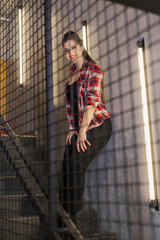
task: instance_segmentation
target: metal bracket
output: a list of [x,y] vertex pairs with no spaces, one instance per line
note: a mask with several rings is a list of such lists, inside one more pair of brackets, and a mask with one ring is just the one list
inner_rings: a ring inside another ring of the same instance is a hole
[[150,207],[155,209],[155,211],[159,211],[159,208],[158,199],[154,199],[156,200],[151,200],[150,205]]

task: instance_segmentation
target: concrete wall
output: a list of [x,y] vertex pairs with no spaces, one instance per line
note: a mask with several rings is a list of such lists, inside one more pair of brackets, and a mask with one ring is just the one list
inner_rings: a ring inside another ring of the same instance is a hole
[[149,209],[149,195],[143,126],[142,109],[136,41],[144,36],[146,48],[146,58],[151,114],[151,123],[153,134],[153,145],[154,149],[157,184],[159,197],[159,188],[160,184],[159,180],[160,142],[160,124],[159,105],[160,99],[159,95],[160,85],[159,79],[160,73],[160,30],[160,16],[107,1],[100,0],[98,1],[94,0],[80,1],[81,0],[58,1],[52,0],[52,17],[53,59],[54,99],[57,135],[57,139],[59,150],[57,150],[58,158],[61,161],[63,157],[64,142],[65,136],[68,130],[65,115],[65,111],[63,97],[63,86],[68,74],[68,67],[63,54],[63,50],[61,46],[61,40],[64,33],[69,30],[76,30],[81,36],[81,22],[86,19],[88,23],[88,34],[89,52],[94,59],[101,65],[105,73],[105,82],[104,80],[106,103],[106,107],[112,114],[113,132],[111,140],[99,156],[91,164],[86,175],[86,185],[84,197],[86,205],[94,207],[98,211],[99,227],[101,231],[109,231],[117,233],[119,240],[159,240],[160,230],[160,213]]

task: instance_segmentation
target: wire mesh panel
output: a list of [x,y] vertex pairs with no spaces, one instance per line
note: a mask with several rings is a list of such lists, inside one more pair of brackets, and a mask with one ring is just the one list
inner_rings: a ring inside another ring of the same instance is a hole
[[1,133],[0,140],[1,149],[0,150],[1,178],[0,176],[1,192],[0,208],[1,210],[0,239],[44,239],[48,233],[44,230],[47,225],[48,209],[48,174],[47,143],[47,110],[46,85],[45,22],[45,7],[43,1],[1,1],[0,20],[0,42],[1,60],[0,65],[1,75],[0,82],[1,80],[0,97],[1,97],[0,120]]
[[[93,239],[148,240],[152,239],[159,240],[159,151],[159,130],[160,118],[159,114],[160,36],[160,16],[105,0],[52,0],[6,1],[2,0],[0,4],[0,240],[27,240],[31,239],[44,240],[56,239],[61,240],[89,240]],[[146,120],[143,116],[144,105],[142,87],[140,81],[142,75],[138,63],[138,48],[143,46],[144,76],[145,81],[151,140],[152,162],[147,163],[148,155],[146,146],[148,142],[145,134]],[[151,180],[153,180],[153,189],[151,193]],[[153,179],[151,174],[149,169],[153,169]]]

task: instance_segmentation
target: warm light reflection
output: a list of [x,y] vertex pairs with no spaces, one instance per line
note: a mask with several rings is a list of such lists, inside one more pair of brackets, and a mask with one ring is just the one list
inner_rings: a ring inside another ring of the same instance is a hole
[[19,60],[20,74],[20,84],[21,86],[23,82],[22,81],[22,40],[21,25],[21,11],[22,11],[20,7],[19,9]]
[[141,93],[142,102],[143,114],[144,131],[145,137],[145,145],[147,162],[148,170],[149,192],[150,190],[150,200],[155,200],[155,190],[154,183],[153,164],[152,156],[151,143],[151,138],[149,120],[149,114],[147,98],[146,80],[145,75],[144,63],[143,52],[143,48],[138,48],[139,54],[138,53],[139,65],[140,75]]

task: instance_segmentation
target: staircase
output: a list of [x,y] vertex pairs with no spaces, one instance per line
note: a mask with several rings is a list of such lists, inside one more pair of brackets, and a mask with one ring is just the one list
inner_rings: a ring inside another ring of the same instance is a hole
[[[20,137],[15,134],[9,125],[5,120],[1,114],[0,116],[0,123],[1,129],[0,140],[0,162],[1,166],[0,171],[2,172],[1,185],[2,192],[0,201],[1,203],[0,230],[0,240],[27,240],[31,239],[38,240],[48,240],[48,233],[53,240],[62,240],[59,233],[66,231],[72,232],[72,236],[77,240],[83,240],[83,237],[75,225],[71,220],[58,201],[57,202],[57,211],[59,216],[67,227],[64,229],[55,229],[55,232],[49,228],[48,199],[48,192],[45,187],[48,186],[47,178],[42,176],[48,176],[48,173],[42,173],[47,168],[43,166],[44,162],[37,159],[37,154],[39,150],[35,148],[34,142],[32,138],[30,138],[32,144],[30,149],[28,143],[25,145],[26,139],[25,135]],[[25,202],[28,208],[30,206],[29,210],[24,209],[24,204]],[[9,187],[6,187],[7,181],[9,181]],[[16,184],[10,184],[14,182],[15,180]],[[40,152],[39,156],[41,156]]]
[[[25,181],[28,179],[22,180],[20,173],[23,172],[27,178],[27,172],[24,168],[22,163],[22,159],[15,153],[17,152],[12,153],[14,148],[10,140],[8,135],[0,135],[1,142],[0,157],[0,240],[23,240],[32,240],[30,239],[38,240],[47,239],[47,234],[45,230],[42,231],[43,226],[41,222],[41,213],[37,207],[37,205],[30,195],[27,191]],[[38,172],[44,176],[47,176],[45,172],[46,171],[46,167],[43,162],[39,159],[31,158],[31,156],[34,156],[33,151],[35,152],[35,138],[33,137],[28,138],[24,136],[20,140],[23,144],[27,142],[29,145],[29,140],[33,147],[27,148],[31,160],[27,163],[28,167],[32,165],[34,170],[36,170],[38,176]],[[34,195],[37,202],[41,201],[41,205],[42,204],[46,205],[45,200],[45,193],[38,190]],[[47,179],[42,179],[40,184],[44,183]],[[35,180],[31,183],[36,186]],[[4,153],[4,146],[6,151],[4,155]],[[32,172],[36,175],[36,171]],[[30,178],[29,172],[28,177]],[[36,168],[34,169],[34,165]]]
[[63,228],[50,229],[49,220],[49,212],[48,207],[49,203],[48,198],[48,177],[49,173],[46,161],[44,161],[42,152],[36,148],[36,138],[33,136],[17,136],[1,115],[0,116],[0,184],[0,240],[59,240],[73,240],[71,239],[80,240],[117,240],[116,234],[108,233],[99,234],[98,231],[96,212],[84,211],[77,214],[77,225],[72,221],[59,202],[56,203],[57,215],[63,223]]

